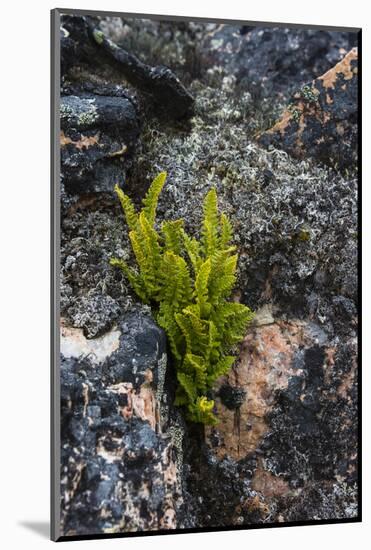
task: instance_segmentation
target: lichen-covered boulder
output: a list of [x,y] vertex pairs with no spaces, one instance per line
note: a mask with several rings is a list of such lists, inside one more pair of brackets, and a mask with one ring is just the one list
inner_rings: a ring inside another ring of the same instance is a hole
[[169,421],[169,396],[165,387],[166,363],[165,335],[150,318],[142,314],[132,313],[123,317],[115,329],[96,339],[86,339],[81,329],[62,326],[61,341],[61,500],[62,507],[61,530],[63,535],[76,535],[176,528],[181,519],[182,495],[177,453],[181,445],[179,429]]
[[260,136],[259,142],[266,146],[271,145],[283,149],[298,158],[313,157],[320,161],[335,164],[341,167],[348,167],[357,160],[357,141],[358,137],[357,124],[358,64],[358,57],[357,48],[353,48],[342,60],[324,74],[310,83],[303,86],[294,94],[287,108],[280,119],[275,125]]

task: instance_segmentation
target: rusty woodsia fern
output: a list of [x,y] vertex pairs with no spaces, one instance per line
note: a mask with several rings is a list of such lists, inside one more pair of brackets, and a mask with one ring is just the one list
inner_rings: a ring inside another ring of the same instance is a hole
[[229,300],[236,278],[237,255],[235,246],[230,244],[233,236],[232,226],[227,216],[218,212],[216,189],[211,189],[204,198],[202,226],[199,240],[187,234],[182,220],[164,221],[159,227],[156,223],[156,212],[158,199],[166,179],[166,173],[162,172],[153,181],[143,201],[143,208],[137,213],[131,200],[117,184],[115,191],[121,203],[129,230],[129,236],[136,263],[135,269],[119,258],[112,258],[109,263],[121,269],[135,292],[143,302],[151,305],[158,323],[166,332],[176,370],[178,384],[175,405],[186,407],[188,420],[205,424],[215,424],[217,420],[213,411],[215,402],[208,396],[216,379],[228,372],[235,360],[233,353],[234,346],[241,341],[254,313],[246,306]]

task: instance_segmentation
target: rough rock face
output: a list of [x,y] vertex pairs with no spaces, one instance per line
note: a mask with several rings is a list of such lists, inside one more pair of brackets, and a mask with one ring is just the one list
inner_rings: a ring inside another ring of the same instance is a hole
[[[61,310],[64,320],[62,327],[62,527],[65,534],[241,525],[312,519],[353,518],[357,516],[357,172],[354,119],[357,107],[354,47],[358,36],[352,33],[113,18],[96,19],[91,27],[81,18],[65,17],[62,32],[62,129]],[[181,410],[172,407],[176,379],[169,356],[164,385],[164,335],[149,318],[150,308],[141,304],[121,274],[108,265],[112,255],[132,262],[130,245],[120,206],[110,193],[116,179],[138,205],[155,174],[166,169],[169,177],[159,200],[158,221],[182,218],[189,233],[198,232],[202,199],[212,185],[217,189],[220,208],[231,216],[240,260],[235,297],[256,311],[255,325],[248,330],[234,369],[214,389],[219,425],[211,429],[185,423]],[[168,106],[127,72],[125,51],[145,65],[143,81],[148,82],[148,70],[166,65],[195,100],[191,118],[164,117],[160,112]],[[296,143],[298,126],[302,121],[302,150],[284,149],[281,133],[265,148],[256,138],[272,125],[293,92],[299,90],[288,116],[292,143]],[[325,165],[322,160],[339,155],[342,142],[344,167],[338,162]],[[111,42],[120,47],[120,59],[114,59]],[[328,119],[325,124],[314,125],[317,116]],[[99,30],[110,43],[99,44]],[[295,109],[303,109],[298,121],[293,120]],[[310,139],[325,138],[312,145]],[[343,140],[337,138],[344,127]]]
[[60,106],[61,134],[60,138],[61,154],[61,170],[64,184],[67,191],[79,194],[86,194],[96,192],[102,192],[111,193],[115,184],[126,172],[128,163],[126,157],[130,155],[139,133],[139,124],[138,117],[134,103],[129,97],[125,97],[125,90],[115,90],[116,96],[97,95],[83,91],[84,95],[74,95],[62,96]]
[[212,64],[229,65],[231,73],[235,74],[238,81],[256,97],[265,98],[271,98],[288,97],[300,83],[304,83],[323,73],[337,63],[350,48],[355,45],[355,37],[353,33],[318,30],[291,29],[276,27],[236,27],[228,25],[220,25],[206,36],[203,48],[203,53],[205,60],[209,60]]
[[176,444],[170,428],[168,412],[168,396],[165,390],[166,354],[164,334],[149,318],[140,314],[129,314],[120,321],[116,329],[95,342],[84,337],[81,330],[64,327],[62,331],[61,395],[62,441],[61,460],[62,532],[67,535],[162,529],[176,528],[182,503],[179,473],[176,466]]
[[357,160],[357,143],[358,135],[357,131],[358,59],[357,48],[353,48],[342,60],[324,74],[294,93],[293,97],[279,122],[261,136],[259,141],[264,145],[272,144],[300,158],[310,155],[326,162],[333,162],[344,168]]
[[[231,457],[237,464],[255,456],[256,464],[249,488],[257,492],[260,505],[264,517],[269,515],[271,521],[287,521],[320,517],[351,518],[357,511],[355,484],[356,480],[357,412],[356,341],[351,339],[346,345],[329,341],[322,328],[311,322],[293,319],[289,321],[277,321],[252,328],[243,342],[239,361],[230,374],[219,382],[217,409],[220,422],[216,428],[208,428],[206,436],[210,448],[219,459]],[[312,508],[304,510],[303,495],[307,493],[323,495],[322,514]],[[234,403],[231,399],[225,401],[226,388],[230,388],[229,395],[244,395],[243,399]],[[343,502],[337,497],[342,494]]]

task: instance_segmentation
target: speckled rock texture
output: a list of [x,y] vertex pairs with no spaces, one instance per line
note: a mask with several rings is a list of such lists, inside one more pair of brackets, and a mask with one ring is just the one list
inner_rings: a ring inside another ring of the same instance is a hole
[[[62,125],[61,239],[62,463],[62,532],[68,534],[240,526],[310,520],[355,519],[358,513],[357,373],[357,130],[356,59],[357,33],[234,25],[107,18],[89,20],[67,17],[62,19],[62,103],[68,107]],[[221,207],[232,219],[239,256],[238,280],[233,298],[251,307],[257,314],[243,341],[234,368],[213,388],[219,425],[212,428],[185,422],[182,410],[173,406],[176,378],[169,353],[164,377],[165,336],[154,324],[154,313],[139,301],[121,274],[108,265],[112,255],[133,262],[128,233],[112,187],[117,181],[138,206],[154,176],[164,169],[169,175],[158,205],[158,221],[182,218],[189,233],[198,232],[203,196],[214,185]],[[176,101],[166,117],[166,102],[126,71],[126,56],[112,60],[112,43],[146,65],[143,79],[147,81],[151,68],[167,66],[192,100],[192,109],[177,116]],[[274,127],[290,101],[288,132],[277,137]],[[109,48],[91,38],[93,32],[100,42],[102,32]],[[302,146],[296,149],[300,123]],[[307,82],[316,99],[311,102]],[[262,143],[262,136],[270,136],[269,143]],[[295,108],[301,110],[295,122]]]
[[357,48],[353,48],[342,60],[324,74],[310,83],[301,87],[299,91],[294,93],[292,99],[279,122],[261,135],[260,142],[264,145],[273,144],[295,156],[302,158],[309,154],[322,161],[336,164],[341,167],[346,168],[357,159],[357,144],[358,139],[357,122],[358,70],[358,53]]
[[[164,334],[147,315],[131,313],[119,320],[112,339],[106,334],[105,354],[94,354],[94,348],[84,349],[84,338],[78,329],[62,332],[61,391],[61,419],[62,445],[61,454],[62,530],[65,535],[120,532],[125,531],[168,529],[175,528],[180,519],[182,503],[180,477],[176,464],[176,425],[171,431],[169,420],[169,397],[165,388],[166,366],[166,343]],[[103,341],[95,348],[102,351]]]

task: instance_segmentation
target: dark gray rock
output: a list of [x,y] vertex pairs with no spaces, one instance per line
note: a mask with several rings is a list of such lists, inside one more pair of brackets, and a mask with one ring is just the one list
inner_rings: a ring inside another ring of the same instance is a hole
[[344,53],[356,45],[357,37],[356,33],[315,30],[294,29],[278,27],[239,27],[227,25],[221,25],[206,37],[202,54],[207,64],[228,66],[229,72],[235,75],[242,88],[249,90],[255,98],[288,98],[298,85],[303,84],[322,74],[343,58]]
[[70,194],[84,194],[104,192],[111,194],[115,183],[123,181],[127,170],[130,165],[130,158],[139,135],[140,125],[136,108],[134,103],[130,98],[121,96],[105,96],[85,93],[84,96],[69,95],[61,97],[60,111],[61,115],[61,173],[65,188]]
[[259,142],[265,146],[272,145],[282,149],[299,158],[314,157],[319,161],[335,164],[340,168],[348,170],[351,165],[357,162],[358,156],[357,100],[358,94],[358,57],[357,48],[353,48],[339,63],[317,79],[303,86],[295,92],[287,108],[284,112],[279,122],[260,136]]
[[131,314],[123,318],[118,327],[121,333],[118,349],[110,352],[105,360],[93,363],[89,356],[61,358],[61,480],[62,510],[61,527],[63,535],[80,535],[129,531],[165,529],[175,528],[182,519],[182,496],[180,478],[181,472],[176,470],[177,447],[170,428],[165,382],[166,366],[166,355],[164,334],[149,317]]
[[[156,173],[167,169],[168,179],[159,201],[158,221],[182,217],[189,232],[198,232],[203,195],[215,185],[221,208],[231,216],[239,256],[237,297],[255,310],[266,307],[266,313],[245,337],[240,358],[233,369],[225,392],[214,391],[222,427],[212,428],[206,435],[202,426],[186,425],[179,410],[171,408],[177,379],[170,363],[165,380],[158,376],[158,352],[165,344],[160,330],[141,313],[145,311],[120,273],[108,266],[111,255],[133,261],[120,206],[104,193],[74,196],[77,183],[67,184],[62,199],[62,312],[71,331],[101,334],[115,324],[121,334],[118,349],[98,364],[91,359],[63,359],[63,428],[67,445],[63,455],[67,498],[63,502],[65,528],[74,531],[157,529],[165,525],[181,528],[214,527],[312,519],[354,518],[357,513],[357,467],[356,444],[357,398],[356,332],[357,292],[357,171],[353,161],[343,171],[320,164],[317,158],[295,158],[274,145],[268,150],[256,143],[257,134],[271,127],[280,109],[294,91],[334,66],[355,43],[356,33],[239,27],[213,24],[109,18],[98,23],[105,36],[152,68],[160,62],[172,67],[195,99],[195,114],[189,121],[170,124],[154,114],[144,93],[138,101],[132,88],[123,88],[122,74],[84,31],[66,21],[64,96],[128,99],[141,116],[141,137],[130,165],[126,163],[124,187],[137,206]],[[151,421],[129,411],[138,396],[154,395],[163,405]],[[93,191],[113,179],[102,175],[100,163],[118,162],[106,157],[92,165]],[[162,473],[165,456],[174,456],[171,465],[181,483],[166,485]],[[78,321],[92,302],[93,326]],[[225,432],[233,442],[233,450],[226,454]],[[153,478],[149,497],[141,498],[148,488],[145,481]],[[92,138],[96,129],[92,127],[79,132]],[[175,495],[168,513],[162,504]],[[104,132],[112,138],[113,126],[106,125]],[[88,350],[98,339],[84,340]],[[242,373],[241,360],[252,360]],[[99,504],[107,513],[106,520],[98,512]],[[126,511],[133,502],[131,520]],[[126,315],[123,323],[116,306]],[[75,47],[77,64],[72,63]],[[92,521],[84,511],[91,510]]]

